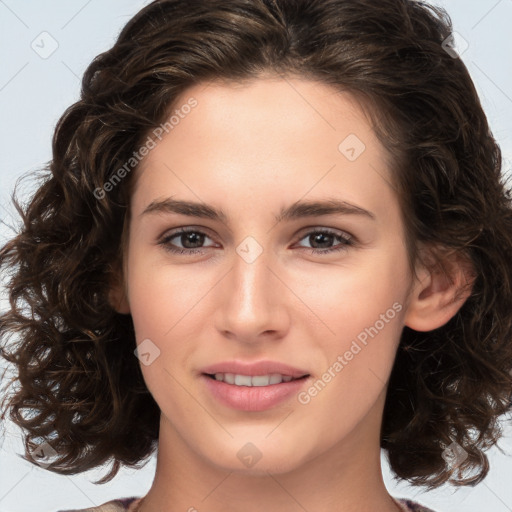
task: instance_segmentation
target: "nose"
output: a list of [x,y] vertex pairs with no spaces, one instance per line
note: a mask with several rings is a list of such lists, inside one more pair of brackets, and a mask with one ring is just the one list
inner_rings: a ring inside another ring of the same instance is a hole
[[231,269],[220,284],[216,313],[216,327],[223,336],[245,344],[256,344],[264,340],[282,338],[286,332],[290,321],[286,304],[290,293],[283,281],[283,276],[279,276],[279,266],[273,260],[273,254],[269,251],[258,249],[258,246],[249,244],[244,247],[239,247],[233,257]]

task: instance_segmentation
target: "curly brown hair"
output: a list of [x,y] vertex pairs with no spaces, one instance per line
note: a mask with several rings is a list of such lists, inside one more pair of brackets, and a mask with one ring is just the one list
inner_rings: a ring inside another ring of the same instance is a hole
[[[268,73],[309,78],[355,94],[366,105],[378,137],[393,156],[393,172],[407,234],[406,239],[411,268],[419,257],[419,244],[449,248],[469,259],[475,268],[475,278],[470,296],[449,323],[431,332],[420,332],[404,327],[388,389],[381,434],[381,447],[387,451],[392,470],[401,478],[433,488],[447,481],[459,485],[477,484],[489,472],[485,450],[497,443],[501,433],[499,417],[510,410],[512,382],[512,200],[501,172],[501,152],[492,135],[471,78],[463,62],[445,47],[452,32],[451,20],[445,11],[414,0],[157,0],[146,6],[125,25],[113,47],[95,58],[84,74],[80,99],[65,111],[54,131],[52,160],[40,176],[43,182],[23,208],[13,193],[12,199],[23,221],[19,233],[0,249],[0,269],[10,270],[8,285],[10,308],[0,318],[1,354],[16,367],[19,388],[5,398],[10,417],[26,434],[24,459],[33,462],[32,451],[44,440],[58,453],[48,470],[70,475],[113,461],[111,472],[96,483],[106,483],[116,475],[121,464],[135,466],[153,453],[157,446],[160,412],[142,377],[131,316],[120,314],[112,307],[109,292],[121,273],[134,171],[119,173],[155,127],[167,119],[179,95],[192,85],[209,80],[239,81],[256,79]],[[468,454],[457,475],[444,461],[441,450],[455,440]]]

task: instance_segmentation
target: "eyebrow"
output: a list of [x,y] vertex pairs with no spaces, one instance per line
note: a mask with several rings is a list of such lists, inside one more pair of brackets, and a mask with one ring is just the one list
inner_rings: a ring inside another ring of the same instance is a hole
[[[375,220],[376,218],[375,214],[359,206],[334,198],[329,198],[324,200],[304,201],[298,201],[287,207],[283,207],[280,211],[274,218],[276,223],[310,217],[326,215],[358,215]],[[166,199],[152,201],[144,210],[140,215],[141,216],[153,213],[174,213],[193,217],[204,218],[222,222],[227,225],[229,225],[228,217],[223,210],[203,203],[189,201],[177,200],[171,197]]]

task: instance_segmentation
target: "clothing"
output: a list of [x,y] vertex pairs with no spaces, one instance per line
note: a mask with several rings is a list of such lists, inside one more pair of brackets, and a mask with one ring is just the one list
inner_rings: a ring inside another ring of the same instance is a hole
[[[112,500],[103,504],[98,507],[94,507],[85,509],[63,510],[56,512],[134,512],[142,499],[142,497],[131,497],[127,498],[124,498]],[[410,500],[402,498],[395,498],[395,500],[399,506],[401,506],[404,512],[434,512],[433,510]]]
[[404,512],[434,512],[433,510],[422,505],[418,503],[407,499],[403,499],[395,498],[395,501],[397,501],[398,505],[402,507]]

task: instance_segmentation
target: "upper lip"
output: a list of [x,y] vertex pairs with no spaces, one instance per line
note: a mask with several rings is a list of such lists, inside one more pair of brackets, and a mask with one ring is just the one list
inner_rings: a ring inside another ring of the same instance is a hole
[[271,361],[267,360],[254,362],[248,362],[234,360],[230,361],[225,361],[202,368],[201,372],[207,374],[224,373],[228,373],[252,376],[258,376],[274,374],[280,374],[286,376],[290,376],[294,378],[298,378],[310,374],[306,371],[277,361]]

